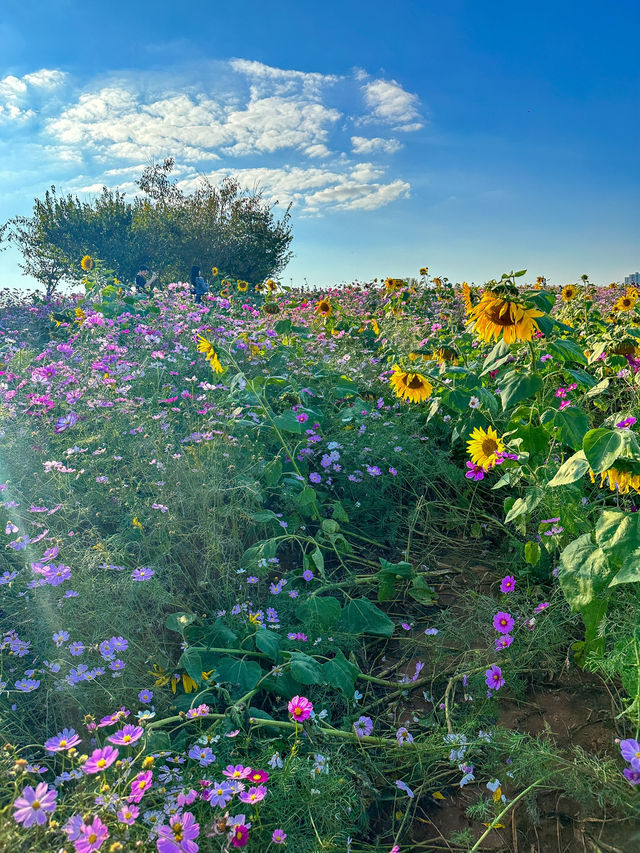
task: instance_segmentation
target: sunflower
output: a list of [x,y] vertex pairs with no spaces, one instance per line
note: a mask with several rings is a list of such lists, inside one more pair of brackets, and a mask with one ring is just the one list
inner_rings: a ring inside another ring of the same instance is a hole
[[471,296],[471,289],[466,281],[462,283],[462,295],[463,301],[465,308],[467,314],[469,314],[473,308],[473,304]]
[[443,282],[440,278],[436,277],[432,279],[432,283],[438,288],[442,287]]
[[467,443],[469,454],[473,463],[481,466],[486,469],[494,467],[498,459],[498,455],[504,451],[504,443],[493,427],[489,426],[487,430],[477,427],[470,433],[470,439]]
[[617,287],[618,286],[616,282],[612,282],[608,285],[608,289],[611,290],[615,290]]
[[381,333],[380,332],[379,326],[377,320],[373,317],[370,321],[371,327],[375,335],[377,336]]
[[198,352],[205,354],[205,358],[209,363],[213,371],[217,373],[222,373],[223,369],[215,349],[211,343],[202,336],[198,335],[198,341],[197,348]]
[[[602,488],[606,483],[611,491],[617,491],[622,494],[627,494],[630,489],[640,493],[640,474],[618,468],[612,467],[600,473],[600,488]],[[596,482],[596,475],[591,468],[589,472],[592,483]]]
[[398,365],[394,365],[392,374],[390,381],[396,395],[401,399],[405,399],[416,403],[421,402],[429,398],[433,391],[433,387],[426,377],[419,373],[404,372]]
[[247,281],[239,280],[237,280],[237,287],[238,291],[242,292],[246,292],[248,290],[248,286],[249,286]]
[[395,292],[401,289],[404,285],[404,280],[401,279],[387,278],[384,283],[385,288],[389,293]]
[[270,279],[265,282],[265,287],[269,292],[273,292],[277,290],[278,286],[276,282]]
[[91,256],[87,254],[87,255],[83,256],[81,260],[81,268],[85,271],[89,271],[94,267],[94,262]]
[[578,292],[577,286],[573,284],[570,284],[563,287],[561,291],[561,297],[562,301],[566,303],[572,300],[577,296]]
[[624,296],[620,297],[616,303],[612,306],[612,310],[624,312],[633,310],[636,304],[638,297],[630,295],[628,293]]
[[428,267],[421,267],[419,271],[420,276],[424,276],[428,275]]
[[213,277],[214,277],[218,276],[219,272],[218,268],[215,266],[213,266],[211,270],[211,273]]
[[75,312],[76,321],[80,326],[85,321],[86,315],[82,308],[76,307]]
[[630,285],[627,289],[626,294],[625,294],[627,297],[634,298],[637,300],[640,295],[638,289]]
[[505,299],[490,291],[486,291],[479,302],[469,313],[475,331],[483,342],[490,343],[493,337],[497,341],[502,333],[506,345],[517,341],[530,341],[539,329],[536,319],[545,313],[535,308],[528,308],[516,301]]
[[315,313],[327,318],[331,316],[333,312],[333,307],[330,302],[329,299],[325,298],[320,300],[316,305],[315,309]]

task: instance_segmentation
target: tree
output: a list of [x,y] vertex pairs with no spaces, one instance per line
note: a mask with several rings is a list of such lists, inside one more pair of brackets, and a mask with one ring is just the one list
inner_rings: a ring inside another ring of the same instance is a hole
[[200,265],[206,278],[211,267],[216,266],[222,274],[256,283],[278,275],[290,260],[291,228],[289,207],[278,220],[273,213],[277,203],[266,203],[260,190],[246,191],[235,178],[227,178],[217,187],[203,177],[194,192],[184,193],[171,177],[175,161],[169,159],[144,169],[138,184],[142,194],[129,201],[122,192],[103,187],[101,194],[90,201],[82,201],[75,195],[59,195],[54,185],[46,192],[43,200],[35,199],[31,217],[15,217],[6,224],[9,239],[17,244],[22,254],[21,269],[42,283],[50,296],[61,281],[76,282],[84,276],[79,261],[86,253],[98,258],[123,281],[131,281],[142,264],[156,269],[163,280],[187,280],[192,264]]

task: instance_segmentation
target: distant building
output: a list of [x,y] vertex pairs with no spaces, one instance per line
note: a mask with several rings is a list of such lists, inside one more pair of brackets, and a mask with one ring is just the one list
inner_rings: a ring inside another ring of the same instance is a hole
[[636,272],[626,277],[624,281],[625,285],[640,285],[640,272]]

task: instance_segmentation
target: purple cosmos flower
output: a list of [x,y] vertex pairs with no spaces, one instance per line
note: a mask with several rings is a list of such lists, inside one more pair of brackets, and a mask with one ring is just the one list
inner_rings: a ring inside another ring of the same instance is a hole
[[632,767],[628,768],[625,768],[623,772],[624,777],[626,778],[630,785],[635,786],[640,785],[640,770],[635,769]]
[[126,746],[133,744],[142,736],[143,732],[142,727],[129,724],[123,726],[125,727],[106,738],[111,744]]
[[135,581],[144,581],[149,579],[155,575],[155,571],[149,568],[145,567],[141,567],[134,570],[131,577]]
[[508,634],[504,634],[495,639],[495,647],[496,651],[499,651],[509,647],[513,642],[513,637]]
[[429,629],[425,629],[424,634],[427,636],[434,636],[438,634],[439,633],[437,628],[427,628]]
[[93,774],[104,771],[115,762],[118,756],[118,750],[111,746],[107,746],[95,750],[85,763],[82,768],[85,774]]
[[233,797],[234,793],[233,787],[225,781],[220,782],[214,782],[208,790],[207,793],[208,794],[207,798],[211,806],[214,807],[224,808]]
[[466,462],[467,471],[465,475],[466,478],[471,479],[475,481],[479,481],[483,480],[485,475],[486,471],[483,466],[474,463],[470,461]]
[[64,431],[74,425],[79,420],[78,415],[74,412],[69,412],[67,415],[59,417],[55,423],[54,432],[56,433],[60,433]]
[[625,429],[629,428],[635,424],[637,419],[632,416],[630,416],[620,422],[616,423],[617,428]]
[[83,823],[80,827],[80,835],[74,843],[77,853],[93,853],[99,849],[104,841],[109,837],[108,827],[101,821],[99,817],[95,816],[92,822],[88,824]]
[[514,619],[509,613],[503,612],[497,612],[493,618],[493,626],[497,632],[506,634],[510,632],[514,625]]
[[353,727],[358,738],[370,735],[373,729],[373,722],[369,716],[361,715],[357,721],[353,723]]
[[50,738],[45,742],[44,747],[48,752],[62,752],[77,746],[82,741],[73,729],[64,728],[62,732],[55,736]]
[[47,814],[56,811],[58,793],[55,789],[50,790],[46,782],[41,782],[36,787],[26,786],[19,797],[14,801],[13,806],[15,810],[13,816],[16,822],[22,824],[25,828],[29,828],[35,824],[42,826],[48,821]]
[[144,689],[138,694],[138,698],[140,702],[146,704],[152,701],[154,693],[150,690]]
[[550,602],[543,602],[539,604],[534,608],[534,613],[539,613],[546,609],[550,606]]
[[405,743],[413,743],[414,739],[412,735],[407,731],[406,727],[400,727],[396,732],[396,737],[398,746],[402,746]]
[[315,472],[313,472],[309,474],[309,480],[313,483],[318,484],[322,482],[322,478],[321,475]]
[[512,576],[506,576],[501,580],[500,586],[500,590],[504,595],[514,590],[515,586],[515,578]]
[[68,650],[72,656],[80,656],[84,652],[85,648],[84,644],[79,641],[74,641],[69,645]]
[[197,853],[198,847],[194,840],[199,834],[199,825],[191,812],[186,812],[182,815],[175,815],[170,818],[169,825],[161,825],[157,831],[157,850],[161,853]]
[[502,674],[500,667],[496,665],[492,665],[486,672],[486,683],[490,690],[498,690],[505,684],[505,680]]
[[302,578],[307,582],[311,581],[312,580],[314,576],[312,570],[308,569],[305,569],[302,574]]
[[281,829],[275,829],[272,834],[272,842],[277,845],[284,844],[287,837],[287,834]]
[[189,757],[198,761],[201,767],[206,767],[211,763],[215,762],[216,758],[211,749],[208,747],[201,748],[196,745],[194,745],[188,753]]
[[396,787],[404,792],[412,799],[414,798],[414,793],[403,780],[396,780]]
[[624,760],[632,764],[635,769],[640,770],[640,743],[634,739],[627,739],[620,742],[620,748],[621,754]]

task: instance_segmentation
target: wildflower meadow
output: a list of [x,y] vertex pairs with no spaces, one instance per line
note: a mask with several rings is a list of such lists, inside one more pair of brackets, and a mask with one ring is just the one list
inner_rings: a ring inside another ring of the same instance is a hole
[[84,292],[44,299],[5,291],[0,311],[0,849],[16,853],[264,851],[380,853],[549,850],[622,851],[637,850],[640,778],[640,444],[640,303],[634,287],[593,285],[587,276],[562,288],[515,270],[481,286],[456,285],[422,267],[414,278],[389,278],[324,291],[293,289],[273,280],[241,281],[222,268],[207,271],[211,289],[195,305],[188,283],[175,282],[150,293],[129,292],[101,260],[88,254],[76,263]]

